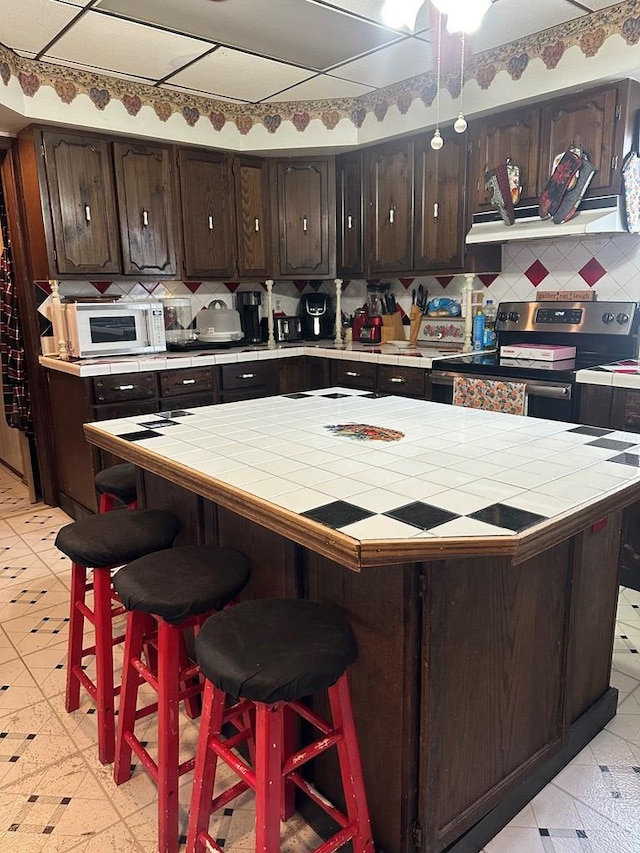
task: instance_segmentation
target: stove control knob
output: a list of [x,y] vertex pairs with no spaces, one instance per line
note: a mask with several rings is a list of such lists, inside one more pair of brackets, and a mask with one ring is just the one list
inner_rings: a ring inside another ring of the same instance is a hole
[[502,322],[506,321],[508,319],[508,315],[507,312],[503,311],[499,311],[497,315],[497,319]]
[[614,320],[615,318],[612,312],[607,312],[602,315],[602,321],[607,325],[611,324]]
[[516,312],[509,312],[508,316],[508,320],[514,322],[518,322],[520,318],[520,315]]
[[629,322],[629,316],[626,312],[621,312],[616,315],[616,320],[618,324],[623,325]]

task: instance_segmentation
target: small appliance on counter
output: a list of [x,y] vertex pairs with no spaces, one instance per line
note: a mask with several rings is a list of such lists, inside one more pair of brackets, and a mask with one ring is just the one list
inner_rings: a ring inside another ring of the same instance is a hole
[[331,300],[328,294],[314,292],[302,294],[300,301],[300,316],[303,340],[312,340],[310,341],[334,337],[334,315],[331,309]]
[[206,309],[202,309],[196,316],[196,333],[199,343],[212,344],[225,344],[243,341],[243,334],[239,312],[229,308],[223,300],[213,300]]
[[165,333],[167,344],[184,345],[196,339],[195,331],[192,326],[193,322],[192,300],[188,297],[163,297],[161,300],[163,308]]
[[260,307],[262,294],[258,291],[240,291],[236,293],[236,306],[240,316],[240,320],[245,342],[252,343],[257,343],[262,341],[260,318]]
[[[279,343],[297,341],[302,341],[302,324],[300,316],[276,316],[274,319],[274,335],[275,341]],[[262,336],[263,341],[268,341],[268,322],[267,318],[262,318],[261,322]]]
[[367,301],[363,307],[355,312],[353,328],[353,339],[359,342],[377,344],[382,340],[382,313],[394,313],[396,309],[395,300],[390,293],[390,283],[367,284]]
[[102,302],[78,302],[61,305],[60,317],[63,329],[54,329],[55,337],[66,341],[69,355],[76,358],[152,353],[166,351],[163,305],[158,301],[140,302],[130,302],[120,301],[106,304]]

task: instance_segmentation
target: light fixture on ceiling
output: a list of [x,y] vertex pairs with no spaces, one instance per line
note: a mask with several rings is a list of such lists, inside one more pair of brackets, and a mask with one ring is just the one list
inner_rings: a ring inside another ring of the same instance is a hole
[[435,97],[436,103],[436,127],[433,136],[430,141],[431,148],[435,151],[439,151],[442,147],[444,143],[439,128],[440,96],[441,55],[442,27],[442,13],[438,12],[437,41],[436,76],[436,93]]
[[[461,32],[468,33],[475,31],[479,26],[484,15],[490,7],[492,0],[429,0],[439,12],[447,17],[447,30],[451,33]],[[385,0],[382,10],[382,19],[385,24],[394,28],[406,27],[413,31],[419,10],[427,0]]]
[[455,132],[460,134],[465,132],[467,128],[467,122],[464,116],[463,107],[464,72],[465,46],[465,33],[461,32],[461,52],[460,75],[459,113],[453,127]]

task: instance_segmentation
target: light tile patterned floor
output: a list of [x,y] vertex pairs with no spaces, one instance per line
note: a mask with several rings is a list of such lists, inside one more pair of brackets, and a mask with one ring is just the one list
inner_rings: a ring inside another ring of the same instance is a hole
[[[95,716],[87,699],[73,715],[65,713],[63,699],[69,572],[68,562],[51,546],[56,530],[70,519],[59,509],[29,505],[25,488],[7,471],[0,469],[0,853],[153,853],[156,849],[156,816],[155,789],[145,773],[137,768],[129,782],[117,788],[113,783],[110,768],[99,765],[95,750]],[[619,714],[485,849],[485,853],[640,853],[640,592],[621,590],[614,658],[613,684],[620,690]],[[252,853],[252,799],[248,796],[233,810],[216,819],[211,828],[230,853]],[[282,851],[306,853],[318,843],[310,829],[295,819],[283,828]],[[181,727],[184,757],[197,738],[197,723],[184,717]],[[184,828],[191,778],[186,775],[181,789],[182,816]],[[150,720],[147,737],[152,745],[156,735]]]

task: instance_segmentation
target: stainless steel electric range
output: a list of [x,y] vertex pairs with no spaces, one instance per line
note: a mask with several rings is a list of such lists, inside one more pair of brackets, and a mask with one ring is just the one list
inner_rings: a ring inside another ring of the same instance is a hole
[[[437,361],[431,374],[433,401],[451,402],[454,377],[460,375],[527,383],[528,415],[556,420],[577,421],[579,410],[579,387],[574,378],[578,370],[637,356],[640,314],[637,303],[608,301],[578,302],[541,301],[537,302],[505,302],[499,304],[496,325],[497,340],[495,352],[476,353]],[[546,361],[518,358],[504,358],[500,353],[502,346],[532,344],[576,347],[575,357],[560,361]]]

